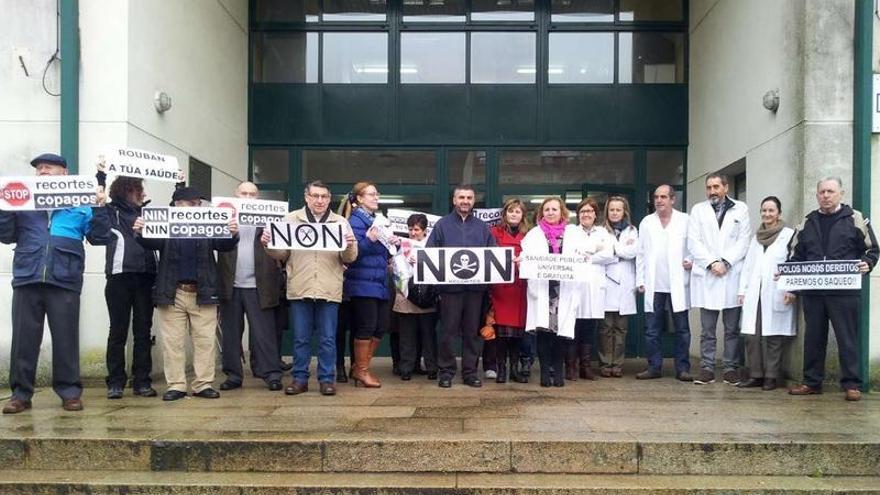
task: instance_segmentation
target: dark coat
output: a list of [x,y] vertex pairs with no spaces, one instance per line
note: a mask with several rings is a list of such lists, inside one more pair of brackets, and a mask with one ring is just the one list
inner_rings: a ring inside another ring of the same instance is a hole
[[197,300],[198,305],[219,304],[218,287],[218,271],[213,251],[224,252],[234,249],[238,241],[237,235],[232,238],[216,239],[146,239],[140,236],[135,237],[144,248],[156,250],[160,253],[160,258],[156,280],[153,290],[153,300],[156,305],[174,305],[177,287],[180,263],[192,263],[192,260],[180,260],[175,244],[181,242],[196,242]]
[[[463,220],[457,212],[453,212],[444,216],[436,222],[426,243],[426,247],[430,248],[441,247],[496,247],[496,242],[485,222],[477,218],[472,213]],[[479,292],[487,290],[487,286],[482,284],[464,285],[437,285],[437,293],[462,292]]]
[[[832,223],[827,241],[823,237],[819,221],[821,213],[816,210],[808,214],[796,237],[796,242],[789,260],[797,262],[825,260],[859,260],[867,262],[871,269],[876,265],[880,254],[875,236],[869,222],[857,211],[845,204],[839,210],[832,214]],[[860,291],[833,290],[833,291],[814,290],[801,291],[808,295],[858,295]]]
[[156,251],[147,250],[138,242],[132,229],[134,222],[141,214],[141,208],[134,205],[122,199],[114,199],[107,206],[110,225],[111,237],[106,246],[106,259],[105,272],[107,276],[123,273],[143,273],[156,275],[157,267]]
[[77,207],[51,211],[36,211],[0,212],[0,243],[16,244],[12,270],[12,284],[14,288],[30,284],[45,283],[80,293],[82,289],[85,254],[82,242],[84,238],[94,245],[106,245],[111,238],[107,207]]
[[388,280],[388,262],[390,255],[386,247],[380,241],[371,241],[366,234],[372,225],[374,218],[361,208],[355,208],[348,220],[358,244],[358,255],[355,261],[349,265],[344,274],[343,294],[345,298],[356,297],[366,297],[384,300],[389,299],[390,295]]
[[[490,295],[496,324],[516,328],[524,328],[525,324],[527,307],[526,303],[527,281],[517,276],[514,282],[509,284],[493,284],[490,289]],[[519,232],[513,236],[502,224],[491,228],[491,233],[499,247],[510,247],[514,249],[514,256],[519,256],[522,250],[521,242],[524,237],[524,232]]]
[[[254,269],[258,296],[262,310],[277,307],[280,301],[282,282],[282,272],[277,262],[268,256],[260,240],[263,230],[262,226],[256,230],[253,247],[254,253]],[[230,251],[218,253],[218,295],[222,301],[231,299],[233,293],[238,251],[246,246],[237,246]]]

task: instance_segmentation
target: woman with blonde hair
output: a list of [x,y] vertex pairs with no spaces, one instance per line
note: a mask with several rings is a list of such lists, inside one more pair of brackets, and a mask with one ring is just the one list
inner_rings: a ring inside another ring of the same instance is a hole
[[599,326],[599,353],[600,373],[602,377],[615,377],[619,378],[623,376],[622,366],[625,356],[625,345],[628,326],[628,315],[636,314],[636,288],[635,279],[636,267],[635,263],[638,247],[638,230],[633,224],[628,200],[622,196],[611,196],[606,201],[604,211],[604,227],[613,238],[612,244],[615,261],[606,265],[605,315]]

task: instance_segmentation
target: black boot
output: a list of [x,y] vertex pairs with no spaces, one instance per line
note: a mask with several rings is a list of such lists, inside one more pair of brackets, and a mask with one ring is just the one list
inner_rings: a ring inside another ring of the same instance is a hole
[[538,332],[537,339],[537,353],[539,362],[540,374],[540,385],[543,387],[549,387],[552,385],[551,370],[552,365],[551,361],[552,351],[552,340],[555,336],[546,332]]
[[595,376],[591,366],[590,366],[592,350],[592,345],[588,343],[586,344],[579,344],[577,349],[579,357],[579,374],[580,378],[590,380],[595,380]]
[[574,341],[568,341],[563,343],[565,350],[565,379],[569,381],[576,381],[578,376],[578,344]]
[[528,383],[528,377],[523,375],[520,373],[518,359],[519,355],[520,339],[510,338],[508,342],[507,354],[509,359],[509,377],[510,381],[520,383]]
[[564,371],[563,373],[566,349],[570,343],[567,339],[561,338],[554,335],[553,337],[552,350],[552,362],[555,372],[553,376],[553,386],[558,387],[563,387],[565,384]]
[[339,383],[348,383],[348,376],[345,368],[344,363],[338,363],[336,366],[336,381]]

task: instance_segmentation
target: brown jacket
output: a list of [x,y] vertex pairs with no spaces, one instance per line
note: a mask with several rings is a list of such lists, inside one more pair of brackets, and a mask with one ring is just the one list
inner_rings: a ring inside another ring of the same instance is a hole
[[[318,299],[337,303],[342,301],[344,265],[353,262],[357,257],[357,243],[353,242],[342,252],[307,250],[266,250],[269,256],[285,263],[287,278],[287,300],[309,299]],[[291,223],[308,223],[304,208],[294,211],[285,216],[284,221]],[[351,228],[346,219],[330,211],[327,223],[344,223],[343,229],[346,234],[352,234]]]
[[[263,229],[258,227],[254,240],[254,245],[250,248],[254,249],[254,269],[260,308],[265,309],[276,307],[280,301],[282,274],[277,262],[268,256],[260,241]],[[234,250],[227,252],[219,252],[218,257],[218,294],[221,302],[231,300],[233,291],[238,250],[244,247],[238,244]]]

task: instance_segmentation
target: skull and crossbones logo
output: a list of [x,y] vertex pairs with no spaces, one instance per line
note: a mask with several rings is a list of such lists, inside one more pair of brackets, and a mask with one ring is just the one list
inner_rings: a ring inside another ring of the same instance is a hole
[[467,251],[463,252],[460,252],[453,256],[451,266],[453,274],[462,279],[470,278],[474,276],[479,268],[479,263],[477,258],[472,252]]

